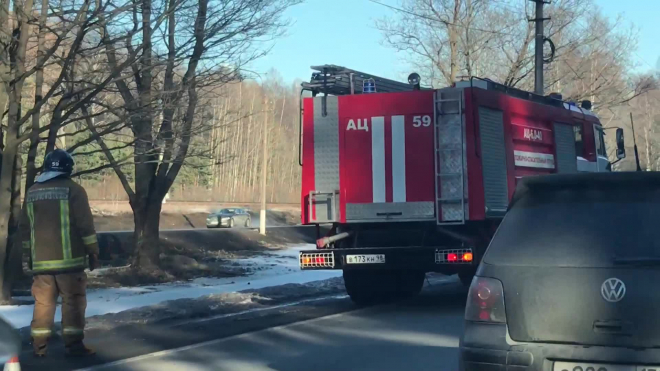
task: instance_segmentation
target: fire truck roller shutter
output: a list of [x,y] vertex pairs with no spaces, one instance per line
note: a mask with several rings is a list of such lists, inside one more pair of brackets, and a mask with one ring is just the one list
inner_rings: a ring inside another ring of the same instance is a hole
[[501,216],[506,212],[508,205],[508,189],[507,168],[503,116],[503,112],[483,107],[479,107],[479,126],[481,141],[481,156],[483,164],[483,181],[484,185],[486,216]]
[[578,173],[577,165],[577,161],[575,141],[575,133],[573,125],[557,123],[554,123],[554,130],[556,149],[556,153],[557,173]]
[[[338,100],[338,96],[326,96],[326,116],[323,116],[323,97],[314,97],[314,153],[315,191],[329,194],[333,194],[339,190],[339,131]],[[314,204],[316,215],[316,221],[321,223],[325,222],[334,221],[333,214],[338,216],[339,208],[335,199],[335,204],[331,203],[332,198],[328,197],[326,202],[317,202]]]

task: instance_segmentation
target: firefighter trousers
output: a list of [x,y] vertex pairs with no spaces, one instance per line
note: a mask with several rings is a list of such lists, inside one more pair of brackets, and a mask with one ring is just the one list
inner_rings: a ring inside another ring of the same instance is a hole
[[35,351],[44,351],[50,338],[55,315],[58,295],[62,297],[62,332],[65,346],[69,347],[81,343],[84,337],[85,313],[87,304],[86,297],[86,286],[87,278],[84,272],[50,275],[34,275],[33,280],[32,291],[35,301],[33,317],[31,324],[31,335]]

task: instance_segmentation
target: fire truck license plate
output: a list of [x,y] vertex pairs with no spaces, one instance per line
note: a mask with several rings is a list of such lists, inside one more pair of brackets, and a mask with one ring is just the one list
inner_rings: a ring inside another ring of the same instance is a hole
[[385,254],[365,254],[363,255],[346,255],[346,264],[381,264],[385,263]]

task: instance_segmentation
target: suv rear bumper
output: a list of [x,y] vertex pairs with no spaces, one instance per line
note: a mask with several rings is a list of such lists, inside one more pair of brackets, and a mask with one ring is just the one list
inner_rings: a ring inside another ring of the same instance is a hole
[[558,361],[597,364],[615,364],[660,366],[660,349],[654,348],[642,349],[618,347],[591,346],[543,343],[523,343],[512,341],[508,335],[507,326],[503,324],[492,324],[465,322],[465,330],[460,342],[459,371],[553,371],[554,362]]

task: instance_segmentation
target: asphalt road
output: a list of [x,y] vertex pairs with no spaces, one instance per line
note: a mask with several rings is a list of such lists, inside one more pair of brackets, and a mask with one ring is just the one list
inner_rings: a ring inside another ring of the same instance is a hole
[[255,313],[248,313],[229,318],[203,319],[154,327],[134,327],[90,335],[89,343],[99,351],[94,360],[73,360],[64,358],[55,343],[50,356],[44,360],[36,360],[25,354],[21,357],[24,370],[70,370],[74,369],[97,370],[191,370],[273,371],[378,370],[440,370],[455,371],[457,367],[457,347],[463,324],[463,314],[466,289],[454,280],[449,282],[435,282],[418,297],[399,303],[359,309],[345,297],[321,299]]

